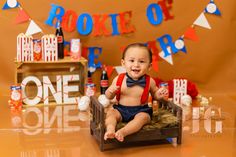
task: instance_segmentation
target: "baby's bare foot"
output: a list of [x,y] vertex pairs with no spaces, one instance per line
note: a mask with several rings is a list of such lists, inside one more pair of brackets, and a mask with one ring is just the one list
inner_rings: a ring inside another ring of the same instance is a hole
[[115,137],[118,141],[123,142],[124,140],[124,132],[122,130],[118,130],[115,134]]
[[110,131],[108,130],[104,135],[104,140],[111,139],[115,138],[115,132],[114,131]]

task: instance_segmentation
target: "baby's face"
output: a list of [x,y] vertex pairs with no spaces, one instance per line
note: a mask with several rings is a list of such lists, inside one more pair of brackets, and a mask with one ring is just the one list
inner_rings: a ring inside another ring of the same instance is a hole
[[142,76],[147,73],[151,66],[150,60],[149,57],[149,53],[145,48],[139,47],[132,47],[127,50],[124,58],[121,62],[124,67],[125,67],[126,71],[131,78],[135,80],[136,79],[140,78]]

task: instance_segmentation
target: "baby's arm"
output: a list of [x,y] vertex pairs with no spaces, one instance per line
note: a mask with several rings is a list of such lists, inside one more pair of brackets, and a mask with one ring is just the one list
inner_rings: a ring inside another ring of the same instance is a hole
[[167,94],[168,96],[168,90],[164,88],[158,88],[154,80],[151,78],[150,81],[150,92],[152,96],[152,97],[154,100],[158,100],[166,96]]
[[106,90],[105,94],[108,99],[112,99],[116,96],[116,92],[118,91],[120,87],[118,86],[116,86],[116,84],[118,76],[116,77],[115,77],[110,87]]

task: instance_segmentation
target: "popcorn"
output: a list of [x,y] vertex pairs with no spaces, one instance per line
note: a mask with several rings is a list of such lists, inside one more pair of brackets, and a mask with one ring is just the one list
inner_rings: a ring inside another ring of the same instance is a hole
[[34,61],[33,52],[33,38],[32,36],[28,36],[22,33],[20,33],[17,37],[17,56],[16,58],[18,62],[33,61]]

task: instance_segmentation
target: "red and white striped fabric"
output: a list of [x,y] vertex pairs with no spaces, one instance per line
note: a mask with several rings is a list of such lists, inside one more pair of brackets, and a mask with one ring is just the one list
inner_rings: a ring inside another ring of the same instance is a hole
[[17,36],[17,61],[19,62],[32,61],[34,60],[33,53],[33,40],[32,36],[26,36],[26,35],[22,33]]
[[187,82],[189,82],[185,79],[174,79],[173,82],[174,87],[173,90],[174,88],[173,93],[173,102],[176,104],[180,104],[181,97],[187,94]]
[[43,61],[57,61],[58,59],[58,55],[57,40],[56,36],[52,34],[48,35],[44,35],[41,40],[42,42],[42,57]]

